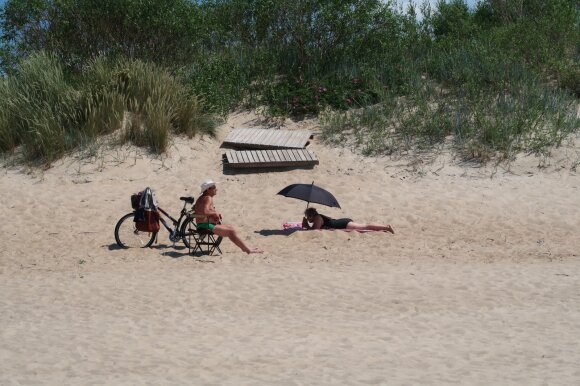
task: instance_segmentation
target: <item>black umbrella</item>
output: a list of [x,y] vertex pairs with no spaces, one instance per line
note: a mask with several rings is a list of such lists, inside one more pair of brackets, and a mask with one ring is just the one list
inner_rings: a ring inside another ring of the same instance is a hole
[[341,208],[335,197],[329,192],[313,184],[293,184],[286,187],[279,192],[277,194],[306,201],[308,203],[316,203],[332,207]]

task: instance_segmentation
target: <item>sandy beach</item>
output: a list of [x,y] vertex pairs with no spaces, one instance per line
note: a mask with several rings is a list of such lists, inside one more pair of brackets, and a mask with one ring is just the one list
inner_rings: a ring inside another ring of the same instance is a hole
[[[580,140],[555,150],[548,160],[523,155],[508,166],[462,164],[444,151],[428,160],[417,157],[364,157],[348,149],[325,146],[316,133],[308,148],[318,156],[320,164],[311,169],[283,169],[233,172],[222,167],[220,143],[233,127],[266,127],[255,114],[237,112],[220,127],[216,138],[175,138],[166,156],[154,156],[139,148],[102,146],[92,157],[69,156],[45,171],[7,164],[0,171],[0,189],[5,205],[0,254],[0,385],[448,385],[579,385],[580,377]],[[264,254],[246,255],[227,239],[221,244],[222,255],[191,256],[183,245],[173,247],[164,231],[153,248],[126,250],[116,247],[113,231],[118,218],[131,211],[130,195],[150,185],[163,208],[176,215],[181,208],[180,196],[199,196],[199,184],[208,177],[218,181],[219,191],[214,200],[226,223],[236,226],[246,243],[266,250]],[[396,234],[323,231],[283,231],[283,222],[300,220],[307,203],[276,195],[286,184],[312,182],[333,192],[343,209],[315,206],[330,217],[350,217],[357,222],[392,223]],[[284,123],[283,128],[320,131],[315,120]]]

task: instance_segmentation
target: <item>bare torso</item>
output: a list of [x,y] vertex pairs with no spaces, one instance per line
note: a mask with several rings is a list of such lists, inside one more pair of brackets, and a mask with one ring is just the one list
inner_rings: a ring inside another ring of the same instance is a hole
[[207,195],[202,195],[194,205],[194,210],[197,223],[213,223],[215,224],[219,222],[219,215],[214,206],[212,197]]

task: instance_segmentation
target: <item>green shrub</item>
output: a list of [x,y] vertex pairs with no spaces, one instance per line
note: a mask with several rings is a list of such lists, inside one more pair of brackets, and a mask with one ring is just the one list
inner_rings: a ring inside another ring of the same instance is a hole
[[192,136],[198,133],[213,135],[216,123],[215,119],[204,109],[202,101],[183,85],[178,78],[158,66],[138,61],[126,61],[110,62],[103,58],[95,59],[78,75],[66,75],[55,57],[49,54],[37,53],[22,62],[13,75],[0,80],[0,151],[13,151],[20,146],[24,159],[49,163],[71,150],[89,144],[101,135],[113,132],[121,128],[125,112],[129,111],[132,121],[128,125],[127,133],[122,137],[140,146],[147,146],[155,152],[166,151],[170,133],[183,133]]

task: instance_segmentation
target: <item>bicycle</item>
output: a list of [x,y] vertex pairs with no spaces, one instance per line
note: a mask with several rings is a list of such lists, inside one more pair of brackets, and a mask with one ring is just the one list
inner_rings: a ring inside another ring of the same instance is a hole
[[[188,204],[193,205],[195,199],[190,196],[179,198],[185,202],[177,220],[160,207],[156,207],[162,215],[159,220],[163,226],[169,233],[169,240],[173,242],[173,247],[175,247],[175,243],[181,240],[189,250],[195,250],[198,243],[196,236],[199,233],[194,222],[194,218],[187,209]],[[151,246],[157,238],[158,232],[145,232],[137,230],[134,220],[135,214],[135,210],[123,216],[117,223],[115,227],[115,239],[118,245],[122,248],[145,248]],[[168,225],[163,216],[167,217],[171,222],[171,226]],[[219,242],[217,248],[219,249]]]

